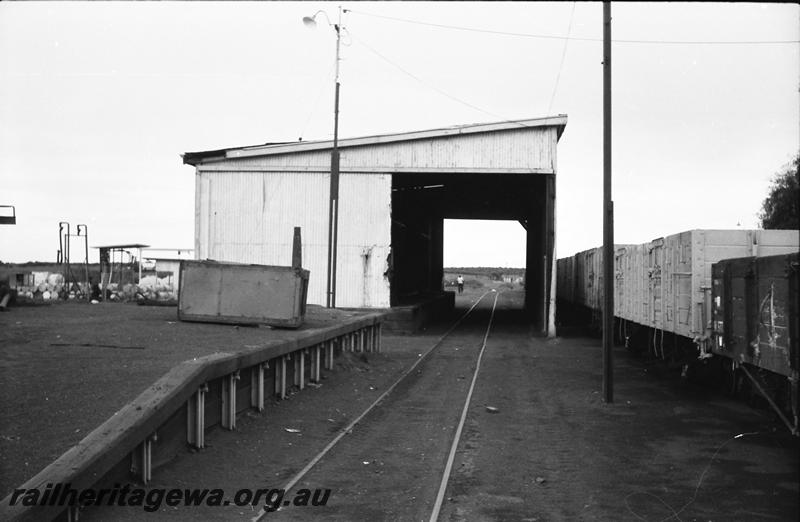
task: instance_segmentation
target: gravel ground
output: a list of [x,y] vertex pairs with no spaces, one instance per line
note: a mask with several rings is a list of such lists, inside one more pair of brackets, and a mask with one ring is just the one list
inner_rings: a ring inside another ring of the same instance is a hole
[[336,324],[359,313],[308,306],[305,324],[297,330],[181,322],[177,320],[177,308],[114,303],[89,304],[76,302],[58,302],[50,305],[15,307],[0,315],[0,478],[0,499],[44,468],[144,390],[175,365],[185,360],[217,352],[234,352],[269,341],[295,337],[316,329]]

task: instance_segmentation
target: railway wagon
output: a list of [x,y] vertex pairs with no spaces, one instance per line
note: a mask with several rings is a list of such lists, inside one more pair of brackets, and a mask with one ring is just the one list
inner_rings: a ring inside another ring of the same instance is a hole
[[[800,244],[797,230],[704,230],[696,229],[664,237],[640,245],[615,245],[615,284],[614,315],[619,319],[657,331],[670,333],[696,342],[704,352],[710,352],[711,284],[711,269],[713,264],[723,259],[750,256],[768,256],[796,252]],[[562,304],[599,313],[602,302],[602,248],[597,248],[578,253],[569,258],[559,259],[557,263],[557,297]]]
[[739,362],[751,364],[788,377],[795,375],[800,365],[800,353],[798,349],[798,274],[798,253],[786,255],[739,258],[724,260],[714,264],[712,271],[713,297],[712,313],[714,338],[713,353],[731,358]]
[[[638,245],[615,245],[614,313],[620,336],[628,346],[641,349],[645,336],[655,355],[687,368],[692,360],[708,360],[719,354],[706,378],[716,379],[713,372],[729,368],[720,375],[735,394],[742,386],[743,373],[766,399],[793,433],[798,434],[798,356],[797,263],[800,235],[797,230],[690,230]],[[560,314],[564,309],[585,310],[584,318],[598,319],[603,300],[602,249],[596,248],[557,261],[557,292]],[[790,410],[795,419],[791,422],[783,412]],[[672,347],[665,350],[664,333]]]
[[[599,313],[602,307],[603,299],[602,287],[603,283],[603,255],[602,248],[595,248],[580,252],[570,257],[559,259],[557,263],[557,291],[558,309],[560,314],[568,308],[570,312],[578,316],[582,316]],[[635,246],[633,245],[615,245],[616,252]],[[615,302],[615,316],[617,307]]]
[[[714,264],[712,270],[712,297],[713,353],[730,359],[732,370],[741,369],[781,416],[780,409],[764,389],[788,390],[788,406],[794,417],[793,421],[781,418],[795,434],[798,428],[798,381],[800,366],[800,319],[798,308],[799,289],[798,284],[800,265],[798,253],[761,257],[749,257],[724,260]],[[769,383],[781,375],[783,382]],[[777,398],[787,397],[787,393],[777,393]],[[747,370],[749,366],[757,371]]]

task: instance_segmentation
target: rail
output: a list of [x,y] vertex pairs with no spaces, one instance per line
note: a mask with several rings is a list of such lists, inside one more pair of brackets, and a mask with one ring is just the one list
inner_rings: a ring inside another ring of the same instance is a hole
[[[358,416],[345,427],[341,429],[335,437],[317,454],[307,463],[301,471],[291,478],[287,484],[283,487],[283,491],[290,491],[318,464],[324,456],[333,449],[344,436],[348,433],[388,396],[392,393],[394,389],[410,375],[412,374],[420,363],[428,358],[473,311],[484,298],[496,290],[491,290],[482,294],[462,316],[457,319],[443,335],[426,351],[419,356],[398,378],[394,383],[390,386]],[[443,490],[447,485],[452,464],[452,457],[458,445],[461,431],[471,396],[473,386],[479,370],[479,363],[473,371],[473,379],[458,429],[450,452],[451,456],[444,473],[438,497],[444,496]],[[262,508],[256,516],[252,518],[250,522],[261,522],[270,512]],[[490,318],[479,357],[479,361],[482,356],[491,327],[491,320]],[[441,506],[441,498],[437,502],[432,515],[432,521],[438,516],[438,512]],[[492,318],[494,315],[494,309],[499,294],[495,294],[495,301],[492,308]]]

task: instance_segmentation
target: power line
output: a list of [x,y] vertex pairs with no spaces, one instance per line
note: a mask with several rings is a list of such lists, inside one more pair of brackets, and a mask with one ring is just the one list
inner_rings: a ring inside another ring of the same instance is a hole
[[[305,134],[306,130],[311,120],[315,113],[322,95],[324,89],[326,84],[320,80],[319,89],[310,110],[307,118],[304,124],[300,133],[299,138],[301,142]],[[325,76],[325,80],[332,78],[333,74],[332,73],[335,67],[335,60],[331,65],[326,75]]]
[[553,91],[550,100],[546,114],[550,114],[552,107],[553,102],[559,85],[560,77],[563,67],[572,26],[573,19],[576,5],[574,0],[569,20],[567,35],[567,39],[564,40],[564,44],[561,59]]
[[361,39],[353,37],[351,33],[351,37],[358,43],[362,45],[377,56],[413,79],[425,86],[452,100],[478,111],[496,118],[500,118],[502,121],[511,122],[513,121],[485,110],[461,99],[451,95],[439,88],[426,82],[412,73],[408,71],[385,56]]
[[[349,12],[365,16],[401,22],[410,24],[464,31],[504,36],[545,39],[581,41],[586,42],[602,42],[603,38],[592,38],[537,34],[493,30],[478,28],[434,23],[370,13],[358,10],[347,9]],[[760,40],[738,41],[706,41],[652,40],[622,39],[613,39],[612,43],[635,44],[693,45],[742,45],[799,44],[800,40]]]
[[403,68],[373,48],[364,41],[351,36],[355,41],[366,48],[385,61],[405,74],[409,76],[428,88],[432,89],[450,99],[482,113],[486,114],[495,118],[499,118],[499,122],[507,123],[516,125],[522,128],[529,128],[533,126],[522,122],[523,121],[509,119],[483,109],[449,94],[441,89],[426,82],[412,73]]

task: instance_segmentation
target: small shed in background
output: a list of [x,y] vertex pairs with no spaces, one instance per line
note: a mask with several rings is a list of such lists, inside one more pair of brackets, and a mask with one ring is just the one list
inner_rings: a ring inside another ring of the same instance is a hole
[[180,264],[182,260],[194,260],[194,249],[182,248],[154,248],[150,247],[142,251],[142,263],[144,267],[145,278],[148,282],[147,275],[154,275],[157,280],[153,283],[154,289],[161,285],[171,293],[173,297],[177,297],[177,292],[179,287],[180,269]]

